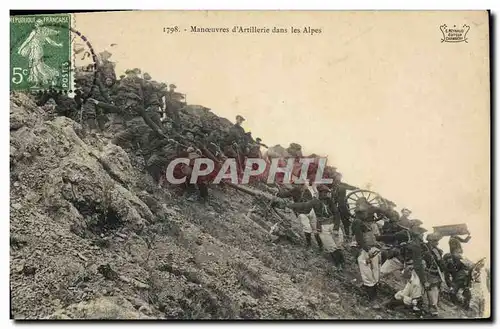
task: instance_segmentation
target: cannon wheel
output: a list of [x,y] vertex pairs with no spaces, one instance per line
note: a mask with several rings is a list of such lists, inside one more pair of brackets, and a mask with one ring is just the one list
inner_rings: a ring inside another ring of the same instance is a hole
[[368,190],[358,189],[351,192],[346,195],[346,201],[348,208],[349,212],[353,217],[355,214],[356,204],[357,200],[364,197],[367,201],[367,202],[373,206],[379,207],[382,206],[382,199],[378,193]]

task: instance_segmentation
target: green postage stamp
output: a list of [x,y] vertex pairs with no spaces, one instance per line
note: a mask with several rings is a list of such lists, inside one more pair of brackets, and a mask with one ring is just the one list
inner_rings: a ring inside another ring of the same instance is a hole
[[51,88],[57,90],[70,91],[72,86],[71,71],[71,61],[72,57],[71,46],[71,14],[61,14],[59,15],[46,15],[14,16],[10,17],[10,86],[11,90],[37,91]]

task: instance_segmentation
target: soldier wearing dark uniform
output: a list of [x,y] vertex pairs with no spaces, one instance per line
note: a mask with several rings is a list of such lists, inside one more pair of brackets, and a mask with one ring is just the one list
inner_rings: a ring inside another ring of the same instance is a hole
[[161,120],[160,111],[162,103],[161,102],[160,92],[161,88],[160,84],[157,82],[152,80],[151,76],[147,73],[144,73],[144,78],[143,85],[144,103],[145,109],[147,113],[151,118],[154,123],[161,127]]
[[463,259],[454,257],[451,253],[448,253],[443,256],[443,261],[445,265],[445,280],[447,284],[450,289],[450,294],[452,299],[455,303],[459,303],[458,294],[462,288],[463,303],[462,305],[468,310],[472,296],[470,291],[471,279],[470,266],[463,261]]
[[104,81],[104,83],[102,86],[101,93],[107,103],[114,104],[115,102],[116,97],[118,93],[119,84],[114,81],[111,77],[107,77]]
[[393,208],[397,205],[390,201],[385,202],[382,207],[384,211],[384,214],[387,219],[384,224],[381,230],[384,234],[394,234],[400,231],[402,226],[401,226],[399,213]]
[[401,225],[405,227],[407,227],[409,222],[409,216],[410,216],[412,212],[408,209],[407,208],[403,208],[401,211],[401,215],[402,214],[399,219],[399,225]]
[[[318,245],[319,249],[322,250],[323,244],[320,238],[319,234],[317,230],[317,220],[316,216],[312,207],[307,211],[305,212],[300,209],[296,209],[292,207],[292,209],[297,217],[301,223],[305,237],[306,241],[306,246],[311,248],[312,236],[313,233]],[[295,185],[290,189],[280,189],[277,194],[277,197],[282,198],[289,198],[291,197],[295,204],[305,203],[313,199],[313,191],[308,189],[306,184],[302,184],[300,185]]]
[[177,87],[173,84],[169,84],[169,91],[163,91],[160,98],[165,96],[165,111],[172,119],[176,128],[176,129],[180,129],[180,116],[179,111],[185,104],[181,101],[183,97],[180,93],[174,92]]
[[246,120],[240,115],[236,115],[236,123],[230,128],[225,142],[224,153],[229,157],[237,159],[238,171],[241,172],[244,167],[245,151],[247,147],[247,136],[244,129],[241,125]]
[[429,303],[429,310],[432,315],[438,315],[438,306],[440,287],[444,277],[443,273],[445,269],[444,263],[442,258],[443,252],[438,246],[441,236],[436,233],[427,234],[427,243],[423,244],[422,245],[421,253],[414,253],[414,267],[422,285],[426,291]]
[[165,174],[165,170],[168,165],[178,154],[181,150],[182,136],[178,134],[170,127],[171,123],[167,122],[163,131],[165,137],[160,139],[154,138],[149,142],[144,150],[145,157],[147,158],[146,163],[146,170],[151,174],[155,181],[161,184],[163,181],[163,175]]
[[334,181],[332,185],[332,196],[333,200],[337,206],[341,218],[344,231],[346,238],[349,238],[351,235],[351,215],[349,211],[346,198],[347,190],[354,190],[357,188],[342,182],[342,175],[339,173],[334,173]]
[[222,160],[224,156],[220,146],[221,144],[222,138],[218,129],[213,129],[210,133],[206,140],[207,144],[207,147],[217,158]]
[[256,140],[255,140],[258,145],[267,149],[268,148],[269,148],[266,144],[262,143],[262,139],[259,137],[257,137]]
[[449,246],[450,254],[454,257],[458,259],[462,258],[463,250],[461,244],[462,243],[467,243],[470,241],[471,237],[469,234],[466,238],[462,238],[458,235],[454,235],[449,237]]
[[[409,279],[404,288],[396,293],[391,301],[386,305],[390,308],[402,304],[412,307],[413,311],[420,311],[422,306],[423,301],[424,289],[420,278],[424,276],[422,269],[421,262],[422,247],[424,244],[422,235],[425,230],[418,225],[414,225],[410,230],[402,230],[394,234],[380,235],[377,239],[395,247],[390,252],[389,256],[382,266],[381,271],[381,275],[389,273],[393,270],[405,270],[401,273],[409,274]],[[395,263],[391,263],[394,259]]]
[[118,90],[116,101],[117,105],[122,109],[121,118],[125,127],[125,130],[119,132],[115,137],[113,142],[118,145],[133,148],[137,146],[144,142],[144,136],[148,136],[150,129],[144,120],[150,118],[145,112],[144,106],[145,102],[142,82],[138,75],[140,74],[140,69],[126,70],[127,76],[121,80]]
[[375,218],[375,214],[381,211],[378,207],[373,206],[367,202],[366,198],[358,198],[356,206],[354,219],[351,226],[353,235],[355,236],[357,244],[361,249],[360,253],[357,259],[360,272],[363,283],[363,286],[370,300],[373,300],[377,294],[377,289],[380,277],[380,267],[381,257],[380,250],[377,246],[376,237],[374,226]]
[[407,244],[413,241],[421,241],[423,233],[427,230],[420,225],[424,224],[419,220],[415,219],[410,221],[408,227],[399,227],[399,231],[395,233],[383,234],[376,237],[376,240],[383,242],[387,245],[394,246],[385,255],[385,260],[382,265],[380,271],[380,276],[383,277],[389,275],[389,274],[399,270],[403,270],[411,258],[411,254],[407,253]]
[[116,64],[108,59],[113,55],[111,53],[107,51],[102,51],[104,52],[99,53],[100,57],[100,60],[98,66],[98,71],[100,72],[100,76],[103,80],[102,79],[103,83],[106,78],[110,78],[114,81],[116,81],[116,77],[115,68]]
[[116,105],[100,102],[93,100],[97,106],[104,108],[108,111],[120,114],[115,116],[111,127],[123,127],[115,136],[113,140],[114,143],[123,147],[132,148],[144,146],[148,141],[149,132],[152,130],[158,135],[163,136],[163,132],[161,131],[161,127],[156,124],[146,112],[144,108],[144,92],[141,78],[139,77],[140,69],[126,70],[127,76],[121,81],[117,89],[117,94],[114,100]]
[[244,127],[243,129],[242,124],[245,120],[241,115],[237,115],[236,118],[236,122],[231,128],[229,132],[230,136],[228,137],[230,138],[232,142],[241,143],[246,139]]
[[315,226],[319,225],[321,233],[319,233],[319,245],[324,248],[336,266],[340,268],[344,266],[344,256],[341,249],[341,244],[339,240],[340,216],[335,205],[334,205],[330,195],[330,190],[324,185],[317,185],[318,197],[314,197],[310,200],[306,202],[300,202],[286,205],[291,209],[301,214],[304,214],[314,212],[316,220]]
[[[97,130],[96,117],[97,119],[97,110],[95,102],[91,100],[94,99],[98,100],[101,99],[101,95],[99,91],[97,86],[93,85],[89,93],[89,97],[84,100],[82,104],[82,118],[84,122],[84,126],[92,132],[95,133]],[[99,111],[99,114],[102,115],[101,111]]]

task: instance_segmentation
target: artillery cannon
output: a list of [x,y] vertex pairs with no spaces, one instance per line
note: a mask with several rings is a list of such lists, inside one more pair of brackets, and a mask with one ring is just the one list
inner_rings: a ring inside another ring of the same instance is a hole
[[381,197],[378,193],[369,190],[361,189],[357,189],[350,192],[346,195],[346,201],[348,210],[352,217],[354,217],[356,208],[362,203],[367,203],[372,206],[379,207],[387,207],[390,203],[395,204],[390,201]]

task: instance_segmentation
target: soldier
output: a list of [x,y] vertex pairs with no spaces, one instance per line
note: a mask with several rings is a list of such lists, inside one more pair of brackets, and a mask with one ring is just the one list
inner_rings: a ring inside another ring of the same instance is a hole
[[471,237],[469,232],[466,238],[462,238],[458,235],[454,235],[450,236],[449,241],[449,245],[450,253],[453,257],[457,259],[461,259],[463,254],[463,250],[461,244],[462,243],[466,243],[470,242]]
[[242,123],[246,120],[241,115],[237,115],[236,118],[236,122],[232,127],[229,132],[231,136],[230,137],[232,140],[232,142],[238,142],[236,143],[242,142],[242,141],[245,137],[245,131],[243,127],[242,128]]
[[403,208],[401,211],[401,215],[402,214],[399,220],[399,225],[405,226],[406,228],[409,224],[408,222],[409,220],[409,216],[410,216],[412,212],[408,209],[407,208]]
[[220,147],[220,145],[222,138],[220,133],[218,129],[213,129],[210,133],[206,140],[207,144],[207,148],[219,159],[223,159],[224,155]]
[[116,96],[118,93],[118,89],[119,85],[116,83],[114,79],[110,77],[106,77],[104,83],[102,87],[101,93],[105,99],[108,103],[114,104]]
[[452,301],[459,304],[459,300],[458,296],[461,289],[462,290],[463,302],[462,304],[465,309],[469,308],[472,295],[470,290],[471,282],[471,264],[469,264],[462,259],[454,257],[451,253],[443,255],[443,261],[445,265],[445,279],[446,283],[449,288],[449,292],[451,296]]
[[163,182],[164,173],[166,168],[171,161],[174,160],[179,152],[182,141],[182,137],[171,129],[164,129],[163,132],[167,138],[157,139],[152,140],[148,145],[147,149],[144,152],[147,158],[146,163],[146,169],[157,183],[161,186]]
[[[382,236],[378,239],[391,243],[398,243],[399,247],[390,251],[396,250],[396,254],[389,258],[383,265],[384,271],[380,272],[387,274],[390,270],[388,264],[393,265],[393,269],[404,269],[404,274],[409,276],[409,280],[403,289],[397,292],[387,306],[391,308],[401,303],[407,306],[412,307],[413,311],[420,311],[423,303],[424,288],[421,282],[424,273],[422,270],[422,248],[424,244],[422,237],[422,233],[426,229],[418,230],[419,225],[415,225],[409,230],[404,230],[394,234]],[[396,241],[387,241],[390,238]],[[394,265],[402,265],[396,268]],[[389,262],[396,260],[393,264]]]
[[149,73],[144,73],[143,78],[144,76],[143,86],[144,104],[146,112],[151,118],[154,123],[161,127],[161,115],[160,117],[161,109],[161,101],[160,92],[161,88],[159,82],[153,81]]
[[374,229],[375,214],[381,210],[377,207],[372,206],[365,198],[359,198],[356,203],[355,214],[351,227],[357,243],[361,250],[357,260],[361,276],[363,283],[363,287],[370,301],[371,301],[376,297],[380,274],[380,266],[381,258],[380,249],[377,248]]
[[[90,97],[84,100],[82,104],[82,118],[84,122],[86,127],[93,133],[97,132],[97,127],[96,122],[97,112],[96,103],[92,100],[101,98],[101,96],[97,86],[95,85],[91,87],[89,95]],[[101,114],[100,110],[99,112],[100,116]]]
[[[317,185],[318,195],[306,202],[300,202],[287,205],[291,209],[299,213],[302,218],[305,213],[313,214],[313,218],[309,218],[309,223],[302,220],[301,221],[304,225],[304,232],[310,228],[304,224],[310,224],[312,230],[316,231],[316,227],[319,221],[320,228],[319,239],[318,243],[320,247],[325,249],[336,267],[341,268],[344,266],[344,256],[341,249],[341,244],[339,240],[340,214],[339,216],[335,206],[331,200],[330,191],[325,185]],[[308,244],[310,247],[310,234],[309,232]]]
[[[300,144],[294,143],[290,143],[289,147],[286,150],[290,156],[295,157],[302,157],[302,148]],[[310,157],[314,157],[313,155]]]
[[379,276],[384,277],[396,271],[404,270],[406,264],[411,261],[411,250],[407,249],[409,244],[415,241],[423,241],[423,235],[427,230],[420,225],[422,225],[422,221],[415,219],[409,221],[409,227],[400,227],[399,231],[393,234],[386,234],[376,237],[376,240],[383,242],[388,245],[393,245],[394,247],[389,250],[381,267]]
[[122,118],[125,130],[119,132],[115,137],[113,142],[118,145],[130,148],[135,148],[145,141],[144,136],[148,136],[149,130],[148,125],[155,127],[154,131],[156,132],[160,129],[157,124],[145,123],[146,120],[151,121],[151,117],[146,114],[144,107],[144,94],[142,82],[138,75],[142,72],[138,68],[126,71],[126,77],[120,83],[116,100],[117,104],[122,110]]
[[[179,153],[179,157],[189,158],[190,162],[189,166],[182,165],[182,173],[186,176],[186,180],[184,184],[185,190],[187,197],[187,201],[196,201],[197,199],[207,203],[208,199],[208,176],[198,177],[198,178],[195,184],[190,183],[191,174],[193,169],[195,159],[200,158],[203,154],[201,150],[197,148],[195,140],[194,133],[190,131],[186,131],[185,136],[187,141],[184,142],[189,146],[184,149]],[[199,194],[197,195],[196,191],[198,188]]]
[[259,137],[257,137],[256,140],[256,144],[257,144],[261,147],[263,147],[267,149],[269,148],[266,144],[262,143],[262,139]]
[[[317,218],[313,207],[304,210],[303,208],[296,209],[292,207],[292,209],[302,225],[302,227],[306,241],[306,247],[310,249],[312,240],[312,234],[314,234],[319,249],[321,252],[323,248],[323,244],[317,230]],[[277,197],[282,198],[287,198],[291,197],[295,204],[307,203],[307,202],[312,200],[315,192],[311,189],[308,189],[308,185],[304,184],[299,185],[295,185],[290,189],[280,189],[277,194]]]
[[445,268],[442,257],[443,251],[438,247],[440,239],[443,237],[437,233],[433,233],[426,235],[427,243],[423,244],[421,256],[421,260],[418,256],[418,252],[414,258],[414,263],[415,269],[424,288],[427,294],[429,305],[429,310],[432,315],[437,316],[438,314],[438,306],[440,287],[444,279],[443,272]]
[[110,78],[114,81],[116,80],[116,76],[115,69],[116,64],[108,59],[113,55],[111,53],[105,50],[99,54],[100,59],[98,67],[98,71],[100,72],[101,76],[102,79]]
[[243,166],[245,159],[245,151],[247,147],[245,129],[241,126],[245,119],[240,115],[236,115],[236,122],[230,129],[227,137],[228,137],[224,151],[228,156],[237,159],[238,171],[241,172],[243,171]]
[[351,215],[349,212],[346,198],[347,190],[354,190],[357,188],[342,182],[342,175],[339,173],[334,173],[334,181],[332,185],[332,195],[333,199],[336,204],[340,214],[344,231],[345,237],[350,239],[351,233]]
[[317,189],[319,193],[319,199],[324,203],[320,213],[319,211],[317,217],[321,227],[320,234],[320,238],[323,244],[325,250],[331,258],[335,266],[341,269],[345,267],[345,258],[342,250],[343,236],[340,228],[341,222],[341,217],[335,200],[332,198],[330,189],[325,185],[318,185]]
[[171,84],[169,86],[169,90],[167,91],[163,90],[162,97],[165,96],[165,110],[168,114],[173,120],[177,129],[180,129],[180,116],[179,111],[185,104],[181,101],[183,98],[182,94],[175,92],[176,86],[177,85]]
[[261,145],[260,143],[256,141],[257,142],[249,143],[249,144],[247,156],[249,158],[262,158]]
[[[398,213],[394,208],[396,205],[391,201],[387,200],[383,202],[381,207],[387,220],[385,220],[384,224],[381,229],[383,234],[394,234],[401,230],[401,226],[400,217]],[[408,224],[407,221],[403,221],[403,227],[405,222]]]
[[113,126],[123,126],[124,130],[119,131],[113,140],[113,143],[128,148],[134,148],[144,146],[147,142],[149,133],[151,128],[158,136],[164,136],[161,129],[151,118],[146,112],[144,108],[144,95],[141,80],[137,75],[141,73],[139,69],[125,71],[127,75],[120,83],[115,100],[117,106],[93,100],[97,106],[104,108],[109,111],[121,114],[116,117]]

